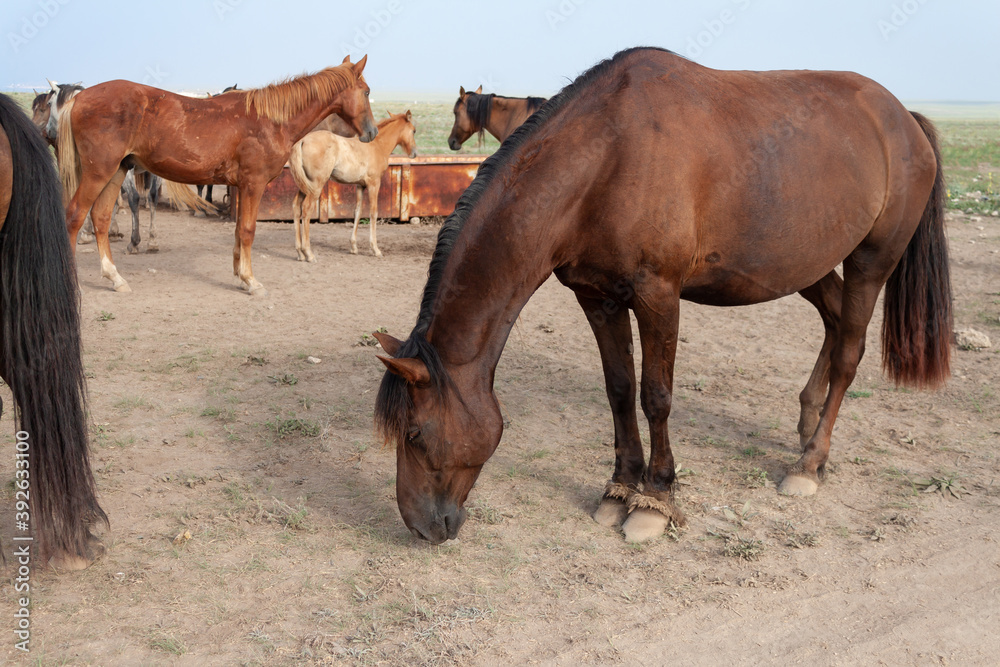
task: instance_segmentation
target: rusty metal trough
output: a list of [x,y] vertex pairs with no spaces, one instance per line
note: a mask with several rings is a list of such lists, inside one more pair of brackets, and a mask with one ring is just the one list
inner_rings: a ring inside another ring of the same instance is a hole
[[[383,175],[379,192],[378,211],[380,219],[397,219],[404,222],[413,217],[434,216],[446,216],[452,212],[461,194],[474,178],[485,156],[457,155],[438,155],[413,158],[390,155],[388,168]],[[292,217],[292,204],[297,188],[286,165],[280,175],[269,184],[265,190],[258,213],[258,220],[277,221],[290,221]],[[329,181],[324,188],[320,202],[320,221],[354,219],[357,187]],[[235,187],[229,186],[230,218],[236,220],[238,193]],[[368,217],[368,208],[366,200],[362,208],[362,217]]]

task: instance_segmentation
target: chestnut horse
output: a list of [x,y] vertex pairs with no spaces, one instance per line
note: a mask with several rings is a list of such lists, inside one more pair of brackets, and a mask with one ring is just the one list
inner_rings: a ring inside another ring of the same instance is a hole
[[[148,252],[158,252],[158,246],[155,240],[154,222],[162,181],[158,176],[133,168],[126,175],[119,196],[128,203],[132,217],[132,228],[130,242],[126,249],[128,254],[138,254],[141,241],[140,226],[138,211],[140,196],[145,197],[150,214]],[[67,102],[85,88],[79,84],[56,84],[49,79],[51,90],[45,93],[37,94],[32,104],[32,120],[55,150],[58,158],[58,117]],[[85,224],[78,237],[78,243],[85,244],[94,241],[92,222],[88,216]],[[109,236],[118,238],[122,236],[118,229],[117,221],[113,216],[109,228]],[[180,186],[167,182],[166,189],[175,195]]]
[[14,487],[15,546],[27,546],[33,536],[40,562],[67,569],[80,569],[104,550],[90,532],[91,524],[108,521],[97,501],[95,481],[89,463],[83,367],[81,353],[78,290],[72,254],[66,233],[59,181],[49,151],[37,129],[9,97],[0,94],[0,375],[10,388],[14,401],[17,436]]
[[482,95],[482,85],[476,91],[468,93],[460,86],[460,93],[453,110],[455,120],[448,141],[449,148],[456,151],[461,149],[463,143],[474,134],[478,133],[481,145],[484,131],[487,131],[502,143],[532,114],[543,105],[546,100],[538,97],[518,98],[503,97],[494,94]]
[[67,207],[67,228],[73,240],[91,207],[102,265],[102,275],[111,280],[116,291],[130,290],[112,262],[106,234],[111,212],[126,171],[136,164],[170,181],[197,184],[220,183],[236,186],[240,192],[233,256],[234,272],[251,295],[267,293],[252,274],[251,251],[260,199],[268,182],[280,174],[293,146],[322,117],[336,112],[353,126],[364,142],[373,139],[377,132],[368,101],[369,88],[362,76],[367,56],[354,65],[347,59],[339,66],[258,89],[231,92],[207,99],[194,99],[128,81],[112,81],[86,89],[69,101],[59,119],[60,172],[66,193],[74,193]]
[[363,201],[362,192],[367,191],[369,205],[370,245],[375,256],[383,256],[377,245],[376,226],[378,211],[378,197],[382,176],[388,166],[388,157],[396,146],[401,146],[411,158],[416,157],[415,127],[412,122],[412,113],[408,110],[403,114],[391,115],[378,124],[379,135],[369,144],[362,144],[357,139],[341,137],[327,131],[311,132],[294,146],[289,160],[290,170],[298,189],[294,199],[292,213],[298,261],[316,262],[309,243],[309,228],[311,213],[315,210],[324,186],[329,179],[346,184],[356,184],[357,197],[353,231],[351,238],[351,254],[357,254],[357,233]]
[[[492,386],[496,366],[510,331],[526,301],[551,273],[574,291],[598,341],[614,423],[616,464],[594,519],[606,526],[622,524],[627,540],[640,541],[661,534],[670,521],[684,522],[674,500],[675,465],[667,434],[681,299],[722,307],[754,304],[798,292],[817,308],[825,326],[825,340],[809,381],[801,394],[800,443],[804,451],[778,488],[783,494],[813,495],[823,474],[835,419],[864,351],[865,332],[884,284],[883,367],[895,382],[933,388],[949,376],[951,298],[942,207],[944,189],[935,133],[927,119],[909,112],[883,87],[855,73],[795,71],[715,71],[659,49],[632,49],[594,66],[541,108],[485,162],[440,231],[415,328],[405,343],[383,334],[377,338],[391,357],[376,400],[375,425],[397,448],[397,500],[403,520],[413,533],[436,544],[456,535],[466,516],[463,505],[480,471],[500,441],[504,421]],[[629,308],[638,322],[642,353],[641,406],[650,426],[650,455],[646,464],[635,411],[636,384]]]

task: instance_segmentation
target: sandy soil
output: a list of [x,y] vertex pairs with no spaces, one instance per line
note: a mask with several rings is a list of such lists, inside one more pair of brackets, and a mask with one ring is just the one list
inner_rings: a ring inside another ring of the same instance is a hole
[[[949,220],[958,326],[979,328],[994,339],[993,349],[955,352],[952,382],[936,394],[896,390],[879,374],[878,315],[869,330],[868,355],[838,420],[828,478],[814,499],[783,499],[773,489],[785,465],[797,459],[797,399],[819,348],[822,327],[814,310],[798,296],[742,310],[683,305],[671,431],[678,464],[688,470],[678,496],[689,527],[644,546],[628,546],[618,532],[599,527],[590,518],[612,469],[612,430],[596,345],[571,293],[550,279],[526,307],[498,368],[497,389],[510,425],[470,498],[471,515],[457,543],[434,548],[415,541],[400,521],[394,499],[395,454],[373,440],[371,411],[382,368],[365,335],[380,326],[403,338],[412,326],[436,232],[433,226],[381,225],[382,259],[347,254],[349,230],[342,224],[314,227],[315,266],[296,262],[291,226],[260,222],[254,249],[254,272],[270,291],[265,299],[239,292],[231,275],[233,224],[162,211],[158,216],[160,253],[126,256],[123,242],[114,243],[115,260],[134,293],[112,293],[90,245],[78,254],[95,467],[104,507],[111,519],[107,555],[83,573],[34,573],[31,660],[38,664],[667,664],[784,664],[992,665],[1000,649],[1000,464],[997,459],[1000,316],[1000,220],[962,216]],[[7,632],[0,654],[8,662],[24,660]],[[15,595],[5,584],[2,609],[11,628]],[[13,455],[0,458],[2,480],[13,478]],[[918,481],[940,479],[938,491],[923,492]],[[13,441],[9,410],[0,430]]]

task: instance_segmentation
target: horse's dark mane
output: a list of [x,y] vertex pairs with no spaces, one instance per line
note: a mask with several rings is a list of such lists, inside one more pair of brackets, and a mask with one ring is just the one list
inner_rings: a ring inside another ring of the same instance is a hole
[[473,126],[480,136],[480,141],[490,118],[494,99],[515,100],[525,100],[529,116],[539,109],[546,102],[546,98],[538,97],[516,98],[492,94],[469,93],[466,97],[466,112]]
[[527,110],[530,115],[536,111],[546,102],[546,98],[536,97],[530,97],[530,96],[526,98],[527,106]]
[[[410,336],[393,356],[397,358],[417,358],[424,362],[428,370],[432,387],[441,398],[445,398],[445,390],[451,383],[436,349],[425,339],[436,309],[438,295],[447,261],[467,220],[496,174],[511,161],[525,143],[557,112],[575,100],[580,94],[621,64],[634,51],[646,49],[637,47],[619,52],[611,58],[600,61],[546,102],[507,138],[498,150],[482,163],[474,180],[461,196],[452,214],[447,218],[440,231],[432,258],[416,324]],[[381,383],[375,406],[375,425],[387,442],[401,443],[406,436],[408,428],[406,421],[411,406],[405,380],[396,374],[387,371]],[[492,96],[474,95],[468,97],[488,97],[492,103]]]
[[58,84],[59,90],[57,100],[56,99],[57,108],[61,108],[74,94],[85,89],[81,84]]
[[487,124],[488,124],[491,113],[494,94],[487,94],[469,93],[466,98],[466,112],[473,126],[480,136],[480,142]]

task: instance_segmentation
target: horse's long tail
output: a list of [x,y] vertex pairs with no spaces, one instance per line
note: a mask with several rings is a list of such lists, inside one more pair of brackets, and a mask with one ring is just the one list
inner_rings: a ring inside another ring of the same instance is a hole
[[72,128],[72,113],[76,100],[75,95],[63,105],[59,113],[57,135],[59,163],[59,178],[63,186],[62,199],[64,206],[68,204],[78,189],[81,171],[81,167]]
[[896,384],[933,388],[943,383],[950,376],[950,344],[952,332],[952,299],[946,238],[944,228],[944,207],[945,187],[937,134],[933,124],[921,114],[912,113],[932,147],[937,170],[932,190],[920,222],[896,268],[886,284],[882,333],[883,369]]
[[175,182],[164,179],[161,179],[163,189],[170,199],[173,206],[179,210],[186,210],[190,209],[201,210],[202,212],[215,214],[218,209],[211,203],[196,194],[188,185]]
[[0,369],[13,394],[18,435],[17,455],[22,453],[21,441],[28,443],[26,465],[16,462],[16,492],[25,491],[31,510],[24,529],[17,523],[15,535],[32,528],[43,562],[51,555],[76,556],[88,560],[89,525],[98,520],[108,521],[98,503],[95,482],[89,462],[77,283],[58,182],[49,151],[37,129],[7,97],[0,95],[0,122],[9,140],[14,165],[10,206],[0,233]]

